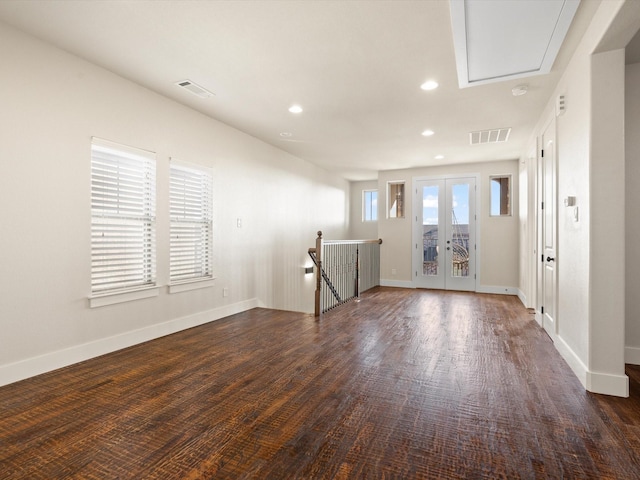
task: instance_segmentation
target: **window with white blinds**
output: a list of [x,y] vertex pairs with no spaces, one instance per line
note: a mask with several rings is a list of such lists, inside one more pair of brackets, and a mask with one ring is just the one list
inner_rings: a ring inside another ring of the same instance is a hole
[[156,268],[155,255],[155,209],[156,173],[155,154],[94,138],[92,142],[91,171],[91,201],[92,221],[91,244],[91,289],[93,294],[110,293],[155,285]]
[[212,219],[213,215],[212,200],[212,187],[213,179],[209,168],[188,166],[172,161],[170,169],[170,283],[212,278]]

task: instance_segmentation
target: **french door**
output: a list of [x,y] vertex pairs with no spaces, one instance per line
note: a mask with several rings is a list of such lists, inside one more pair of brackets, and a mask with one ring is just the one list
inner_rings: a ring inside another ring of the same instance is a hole
[[476,291],[476,176],[450,178],[419,178],[414,180],[414,203],[413,254],[414,286],[421,288]]

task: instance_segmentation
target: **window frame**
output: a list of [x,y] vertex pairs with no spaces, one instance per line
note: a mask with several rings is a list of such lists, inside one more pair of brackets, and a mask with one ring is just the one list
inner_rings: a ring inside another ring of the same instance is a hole
[[[169,170],[169,292],[172,293],[211,286],[214,279],[213,266],[213,173],[211,168],[170,158]],[[192,238],[193,242],[185,241],[176,243],[181,231]],[[185,258],[185,252],[190,257]],[[177,259],[182,255],[182,260]],[[187,195],[191,198],[186,200]]]
[[[157,295],[156,274],[156,154],[152,152],[93,137],[91,141],[91,244],[90,307],[99,306]],[[112,295],[118,298],[104,300]]]
[[[378,222],[378,189],[363,189],[362,192],[362,221],[367,223],[372,222]],[[375,209],[374,206],[374,199],[370,197],[370,208],[367,212],[367,195],[373,196],[371,195],[375,194]]]
[[406,180],[387,181],[387,209],[386,214],[388,219],[404,219],[406,214]]
[[[511,174],[497,174],[495,175],[490,175],[489,180],[489,190],[490,200],[489,204],[490,208],[489,212],[491,217],[511,217],[513,208],[512,201],[513,180]],[[499,198],[494,199],[495,192],[494,191],[494,182],[498,185],[498,192]],[[498,213],[494,213],[494,200],[497,201]],[[499,180],[506,180],[506,193],[503,183]],[[503,212],[503,208],[506,208],[506,212]]]

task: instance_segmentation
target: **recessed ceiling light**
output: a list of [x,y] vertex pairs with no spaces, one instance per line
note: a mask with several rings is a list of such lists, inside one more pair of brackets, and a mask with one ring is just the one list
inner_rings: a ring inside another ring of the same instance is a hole
[[282,137],[287,138],[292,136],[292,133],[290,132],[281,132],[279,135]]
[[422,135],[426,137],[434,135],[435,132],[431,130],[428,129],[424,131],[423,130]]
[[287,110],[292,113],[301,113],[303,110],[301,106],[296,104],[294,105],[293,105]]
[[427,91],[430,90],[436,89],[439,85],[436,81],[430,80],[422,84],[420,88]]
[[444,155],[436,155],[434,158],[438,160],[441,160],[445,158]]

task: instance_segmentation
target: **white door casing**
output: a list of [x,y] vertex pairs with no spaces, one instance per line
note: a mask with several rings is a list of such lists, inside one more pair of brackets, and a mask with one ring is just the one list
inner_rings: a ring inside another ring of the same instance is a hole
[[556,147],[556,123],[554,118],[542,133],[542,149],[540,153],[541,194],[542,202],[540,206],[541,229],[540,234],[540,247],[541,276],[539,284],[542,291],[538,296],[542,325],[553,340],[557,333],[557,320],[556,316],[557,308],[557,192]]

